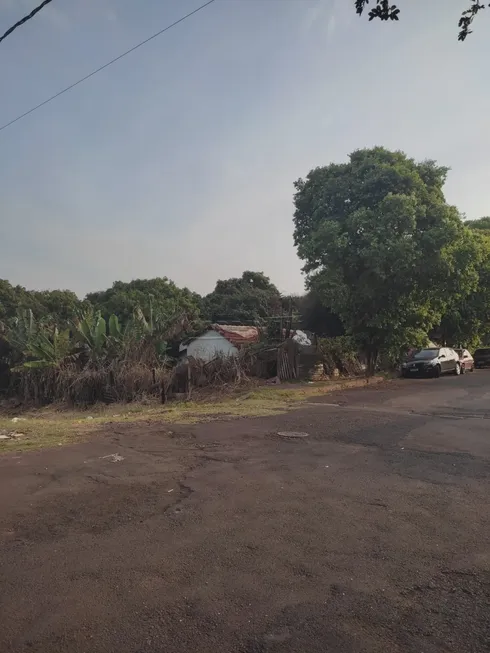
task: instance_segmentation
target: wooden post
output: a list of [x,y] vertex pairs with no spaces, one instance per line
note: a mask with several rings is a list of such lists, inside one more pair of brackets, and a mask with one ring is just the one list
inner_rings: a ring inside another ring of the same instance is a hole
[[189,360],[188,359],[187,366],[187,400],[190,400],[191,396],[192,388],[192,380],[191,365]]

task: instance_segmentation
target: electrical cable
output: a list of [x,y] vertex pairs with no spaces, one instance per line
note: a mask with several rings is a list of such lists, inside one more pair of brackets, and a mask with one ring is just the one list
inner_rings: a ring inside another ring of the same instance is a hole
[[215,0],[210,0],[194,10],[139,43],[93,71],[77,81],[66,87],[54,95],[20,115],[0,127],[0,131],[3,130],[37,110],[95,75],[111,65],[149,42],[205,8],[215,2]]
[[31,19],[48,4],[53,0],[44,0],[39,6],[34,9],[26,16],[20,20],[6,31],[0,38],[0,43],[8,36],[16,29]]

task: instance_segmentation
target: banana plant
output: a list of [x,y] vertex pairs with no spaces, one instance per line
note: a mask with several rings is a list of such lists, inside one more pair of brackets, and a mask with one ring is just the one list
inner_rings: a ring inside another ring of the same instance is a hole
[[111,314],[109,318],[108,327],[109,333],[109,337],[116,341],[120,341],[123,339],[124,335],[119,322],[117,315]]
[[69,358],[72,354],[72,346],[69,329],[59,331],[57,327],[54,327],[51,332],[45,331],[39,331],[27,344],[25,355],[31,359],[24,362],[21,367],[29,369],[35,369],[51,367],[56,367]]
[[58,366],[72,354],[72,346],[69,329],[61,331],[56,327],[51,328],[41,324],[37,324],[32,312],[29,308],[28,310],[19,310],[5,338],[17,353],[12,363],[19,363],[13,367],[14,370],[53,367]]
[[94,358],[101,358],[104,354],[107,341],[107,327],[105,319],[101,315],[100,311],[96,312],[89,311],[81,315],[79,319],[73,323],[72,327],[74,340],[85,350]]
[[18,309],[16,317],[13,320],[10,329],[7,330],[7,339],[11,346],[18,351],[18,353],[23,354],[27,349],[29,344],[37,334],[38,328],[33,313],[31,309]]
[[151,320],[149,323],[146,319],[141,308],[138,305],[133,311],[133,316],[128,322],[125,328],[125,334],[128,339],[139,341],[144,339],[152,334],[152,327]]
[[127,324],[123,329],[116,314],[111,314],[107,323],[108,331],[106,342],[106,348],[109,357],[116,358],[123,356],[131,340],[130,324]]

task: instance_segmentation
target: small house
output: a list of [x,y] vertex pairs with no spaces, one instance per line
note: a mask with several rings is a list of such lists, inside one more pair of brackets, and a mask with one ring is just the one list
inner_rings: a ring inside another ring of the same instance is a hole
[[241,347],[245,345],[251,344],[259,341],[259,328],[251,326],[213,324],[207,330],[197,337],[181,343],[179,350],[182,356],[191,357],[205,361],[210,361],[219,356],[226,356],[237,355]]

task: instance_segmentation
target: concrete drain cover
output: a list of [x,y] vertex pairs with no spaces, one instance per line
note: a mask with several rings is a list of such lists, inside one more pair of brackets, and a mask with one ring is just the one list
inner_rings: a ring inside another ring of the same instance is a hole
[[283,432],[278,432],[278,436],[289,439],[300,439],[305,438],[309,436],[309,434],[305,432],[285,431]]

